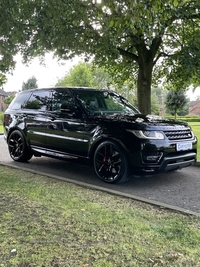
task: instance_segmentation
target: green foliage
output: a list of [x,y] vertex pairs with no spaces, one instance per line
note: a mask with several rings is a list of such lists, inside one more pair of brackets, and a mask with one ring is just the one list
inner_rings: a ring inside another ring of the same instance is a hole
[[[1,23],[0,36],[0,72],[5,73],[9,71],[14,68],[15,62],[13,57],[19,52],[25,53],[27,47],[30,43],[31,35],[32,30],[36,32],[37,27],[35,22],[33,18],[34,10],[37,13],[34,1],[29,2],[25,0],[14,0],[8,1],[2,0],[0,6],[0,19]],[[24,55],[27,59],[28,54]]]
[[4,99],[4,103],[8,105],[11,103],[15,96],[14,94],[13,94],[9,96]]
[[[200,117],[198,122],[192,122],[190,121],[189,123],[193,131],[199,141],[200,131]],[[197,146],[197,161],[200,162],[200,143],[198,140]]]
[[103,70],[103,68],[94,67],[91,63],[86,63],[80,62],[79,64],[70,69],[68,74],[63,78],[60,79],[56,84],[56,86],[80,86],[98,88],[106,88],[108,87],[110,82],[111,82],[111,78],[109,77],[108,73]]
[[181,112],[183,112],[185,108],[188,103],[188,101],[185,95],[185,93],[184,91],[180,91],[170,90],[167,95],[166,98],[165,103],[166,107],[166,111],[170,114],[175,116],[175,119],[179,110],[180,113]]
[[30,89],[38,88],[37,79],[33,76],[26,81],[28,82],[23,82],[22,87],[22,91]]
[[58,81],[56,85],[57,86],[76,86],[93,87],[94,85],[94,83],[91,69],[90,64],[82,62],[70,69],[69,73],[63,78]]
[[0,74],[0,86],[1,86],[6,83],[7,80],[5,75],[1,73]]
[[0,124],[3,124],[4,113],[2,112],[0,112]]
[[[146,106],[149,112],[151,79],[153,68],[155,73],[160,73],[159,78],[163,76],[170,65],[170,72],[167,71],[168,82],[177,87],[181,85],[186,87],[190,81],[199,74],[194,71],[198,68],[199,61],[194,59],[199,59],[199,53],[197,49],[193,49],[195,44],[189,41],[198,33],[198,29],[192,27],[193,20],[199,20],[199,4],[191,4],[187,1],[154,1],[154,4],[146,1],[127,1],[123,2],[119,1],[103,1],[99,4],[94,5],[88,0],[81,3],[81,7],[74,12],[73,21],[68,18],[68,23],[72,26],[66,41],[67,45],[64,51],[72,53],[63,53],[63,46],[56,50],[56,54],[62,57],[70,56],[73,54],[81,54],[85,53],[86,57],[94,54],[96,62],[104,66],[116,77],[116,81],[122,83],[132,76],[132,80],[137,80],[138,90],[138,102],[139,108],[146,113]],[[53,45],[56,43],[56,39],[60,38],[60,34],[54,35],[55,41]],[[200,40],[195,38],[195,43],[198,44]],[[81,10],[83,16],[79,16]],[[186,72],[183,76],[183,68]],[[171,35],[171,39],[166,37]],[[76,39],[73,38],[75,33]],[[187,25],[187,31],[185,30]]]

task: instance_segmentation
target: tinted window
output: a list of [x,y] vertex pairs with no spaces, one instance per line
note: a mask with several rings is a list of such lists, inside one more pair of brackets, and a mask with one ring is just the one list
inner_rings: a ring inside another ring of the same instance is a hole
[[127,100],[120,96],[112,92],[106,91],[97,91],[99,90],[94,91],[80,90],[76,90],[77,97],[79,98],[86,109],[88,111],[91,113],[99,114],[105,114],[109,113],[112,114],[119,113],[126,114],[124,113],[134,114],[138,114],[139,112],[135,107],[130,104]]
[[50,105],[50,100],[49,95],[50,95],[49,91],[43,90],[45,91],[37,91],[33,92],[29,99],[22,105],[23,110],[24,109],[34,109],[44,111],[46,110],[48,105]]
[[59,112],[57,111],[61,111],[61,109],[65,109],[66,108],[75,106],[75,102],[74,98],[70,95],[68,91],[53,91],[52,94],[52,99],[51,106],[49,106],[49,110]]
[[9,108],[16,110],[21,109],[21,108],[25,103],[29,97],[30,96],[30,92],[26,91],[28,92],[21,93],[17,95],[16,96],[13,100],[9,106]]

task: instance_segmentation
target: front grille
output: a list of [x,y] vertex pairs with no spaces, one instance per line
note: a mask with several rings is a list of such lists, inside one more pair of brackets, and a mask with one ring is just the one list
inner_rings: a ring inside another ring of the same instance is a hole
[[165,134],[169,140],[183,140],[192,138],[192,133],[190,129],[186,129],[188,130],[178,130],[168,131],[164,131]]

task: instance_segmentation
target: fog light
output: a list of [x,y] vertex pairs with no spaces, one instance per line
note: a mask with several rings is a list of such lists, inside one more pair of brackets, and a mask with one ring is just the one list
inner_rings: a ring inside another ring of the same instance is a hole
[[163,153],[159,152],[154,152],[156,153],[150,152],[152,153],[143,153],[143,157],[141,158],[143,158],[143,162],[146,163],[158,163],[162,157]]
[[147,156],[146,159],[148,161],[157,161],[158,160],[158,156]]

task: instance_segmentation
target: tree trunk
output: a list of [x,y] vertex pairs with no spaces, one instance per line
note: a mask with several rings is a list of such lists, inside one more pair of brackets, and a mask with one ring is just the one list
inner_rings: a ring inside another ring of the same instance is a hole
[[161,37],[155,37],[151,44],[150,48],[147,48],[143,39],[140,44],[139,44],[135,47],[138,53],[138,55],[137,62],[139,67],[138,76],[137,86],[138,102],[138,107],[141,112],[146,115],[151,113],[151,91],[152,75],[154,63],[154,58],[162,41]]
[[[141,37],[141,41],[134,46],[137,52],[137,54],[132,53],[128,51],[118,48],[119,51],[121,55],[126,57],[136,62],[137,62],[139,68],[138,73],[137,88],[138,108],[143,115],[151,114],[151,89],[152,77],[153,67],[155,63],[154,58],[157,52],[162,41],[161,37],[155,37],[152,41],[152,43],[150,47],[146,47],[146,45],[142,36]],[[133,40],[134,44],[135,40]]]
[[153,66],[153,62],[145,62],[141,64],[139,64],[139,68],[137,86],[137,90],[138,104],[138,108],[140,111],[142,113],[146,115],[149,114],[151,114],[151,88],[152,76]]

